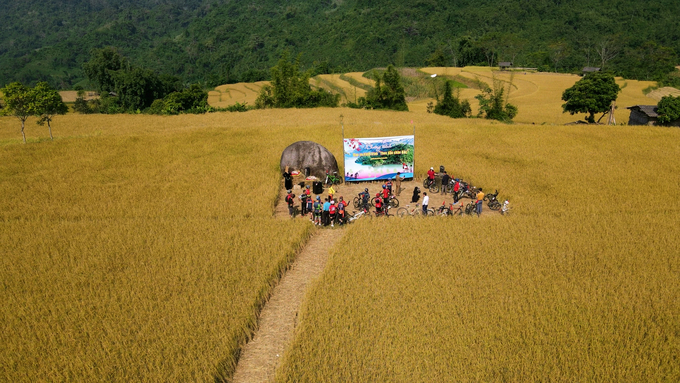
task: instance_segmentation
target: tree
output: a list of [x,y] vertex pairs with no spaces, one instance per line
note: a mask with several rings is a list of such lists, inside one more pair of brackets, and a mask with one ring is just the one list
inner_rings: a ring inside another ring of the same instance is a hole
[[376,83],[375,87],[367,92],[366,97],[359,98],[359,106],[371,109],[388,109],[402,111],[408,111],[408,107],[405,98],[405,91],[401,83],[401,78],[397,70],[390,64],[381,77],[379,74],[374,74],[374,79]]
[[1,111],[3,115],[7,115],[14,116],[21,121],[21,131],[24,145],[26,143],[25,128],[25,121],[34,114],[32,109],[35,99],[35,94],[31,88],[27,87],[20,83],[14,82],[1,89],[0,89],[4,95],[5,106]]
[[39,82],[33,90],[34,94],[34,99],[31,113],[39,117],[37,124],[42,126],[46,121],[48,126],[51,140],[53,140],[53,137],[51,127],[51,122],[54,116],[59,115],[63,115],[68,112],[68,108],[57,91],[50,87],[48,83],[44,82]]
[[437,103],[437,104],[434,108],[434,113],[448,116],[454,118],[460,118],[469,117],[471,113],[471,108],[469,102],[466,100],[460,101],[458,97],[453,96],[451,82],[447,81],[445,82],[443,99]]
[[100,92],[109,92],[114,91],[115,79],[114,81],[115,72],[129,67],[129,63],[127,59],[119,53],[114,48],[109,47],[101,49],[94,49],[91,53],[91,57],[89,61],[83,64],[83,71],[90,81],[92,81]]
[[572,86],[563,92],[562,100],[567,102],[562,105],[563,112],[568,112],[572,115],[576,113],[589,113],[587,120],[590,124],[595,122],[594,117],[594,113],[605,113],[609,111],[612,102],[616,100],[621,89],[615,81],[613,74],[605,72],[594,72],[588,74]]
[[259,108],[263,108],[269,106],[278,108],[305,107],[318,107],[322,106],[333,107],[337,107],[340,97],[338,94],[334,95],[323,89],[312,90],[309,84],[310,71],[301,72],[299,68],[300,64],[300,56],[298,56],[294,62],[290,62],[288,53],[284,52],[277,65],[271,69],[271,86],[262,88],[255,104]]
[[[474,97],[479,101],[479,116],[485,115],[483,116],[488,119],[493,119],[505,122],[509,122],[517,115],[518,111],[517,107],[507,102],[505,98],[506,92],[502,82],[494,77],[493,82],[493,88],[487,86],[482,89],[482,93]],[[512,82],[508,84],[511,86]],[[507,92],[509,95],[509,90]]]
[[676,97],[670,95],[662,97],[657,106],[658,122],[662,124],[668,124],[672,122],[680,119],[680,96]]

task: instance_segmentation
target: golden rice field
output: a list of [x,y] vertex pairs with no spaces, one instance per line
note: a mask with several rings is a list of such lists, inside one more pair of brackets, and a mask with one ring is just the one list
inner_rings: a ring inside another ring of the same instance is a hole
[[374,220],[353,225],[333,250],[325,273],[307,296],[294,340],[277,375],[277,382],[480,381],[530,382],[535,381],[680,381],[680,227],[680,202],[676,196],[680,181],[680,130],[664,128],[604,127],[471,124],[467,122],[422,122],[416,133],[416,161],[421,172],[429,166],[443,164],[456,175],[461,175],[489,191],[499,188],[502,198],[508,198],[515,207],[512,216],[456,219]]
[[[463,68],[443,67],[427,67],[419,70],[427,74],[436,74],[450,78],[458,76],[474,81],[479,80],[491,85],[494,78],[503,81],[510,90],[509,101],[520,108],[514,122],[533,124],[563,124],[584,119],[584,114],[573,115],[562,113],[562,93],[582,77],[576,75],[544,72],[500,72],[494,68],[484,67],[467,67]],[[656,104],[662,95],[675,94],[673,88],[656,91],[645,96],[643,89],[657,84],[652,81],[625,80],[617,77],[617,83],[623,88],[618,97],[615,117],[618,124],[627,123],[629,114],[627,107],[642,104]],[[364,77],[361,71],[343,74],[317,75],[309,80],[311,85],[322,88],[341,94],[341,103],[352,102],[365,95],[366,91],[351,84],[341,77],[348,77],[368,85],[374,86],[374,81]],[[243,83],[224,85],[217,87],[209,93],[209,104],[218,107],[225,107],[239,102],[253,105],[262,85],[269,82],[260,82],[252,84]],[[469,88],[456,89],[459,98],[469,100],[475,116],[478,111],[478,102],[474,97],[480,93],[479,89]],[[409,109],[414,112],[426,113],[428,102],[435,102],[435,99],[423,98],[409,102]]]
[[230,377],[239,348],[255,326],[256,313],[278,275],[313,230],[305,221],[275,220],[272,214],[280,183],[278,164],[281,151],[294,140],[318,141],[339,157],[342,150],[341,114],[347,138],[410,134],[416,126],[416,173],[439,164],[488,191],[496,189],[515,206],[511,216],[476,219],[371,220],[351,226],[333,250],[327,270],[310,291],[300,316],[296,336],[277,374],[277,381],[679,381],[680,273],[679,130],[656,127],[508,125],[476,119],[456,120],[427,113],[328,109],[272,110],[163,117],[140,115],[101,116],[61,115],[53,120],[54,141],[49,141],[46,128],[27,121],[28,144],[23,146],[16,118],[0,118],[0,188],[1,298],[0,381],[217,381]]

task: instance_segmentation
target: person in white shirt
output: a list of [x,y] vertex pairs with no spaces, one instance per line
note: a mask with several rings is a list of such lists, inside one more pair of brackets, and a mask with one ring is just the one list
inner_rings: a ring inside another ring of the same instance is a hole
[[429,202],[429,197],[426,191],[422,194],[424,195],[423,200],[423,206],[422,204],[423,214],[426,215],[427,215],[428,206]]

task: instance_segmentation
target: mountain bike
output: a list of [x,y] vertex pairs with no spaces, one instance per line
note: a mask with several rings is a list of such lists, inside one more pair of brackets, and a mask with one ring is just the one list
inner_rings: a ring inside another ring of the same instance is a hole
[[324,184],[328,186],[333,185],[339,184],[343,182],[341,176],[338,176],[337,172],[329,173],[328,169],[326,172],[326,176],[324,182]]
[[393,214],[389,214],[389,209],[391,209],[392,208],[388,205],[385,205],[384,208],[382,208],[380,212],[374,212],[376,217],[386,216],[385,217],[393,216]]
[[367,217],[370,218],[372,217],[368,209],[363,209],[359,211],[354,211],[352,214],[347,217],[347,223],[351,223],[363,217]]
[[430,180],[429,178],[425,178],[423,182],[423,187],[433,193],[435,193],[439,192],[440,188],[436,185],[436,180]]

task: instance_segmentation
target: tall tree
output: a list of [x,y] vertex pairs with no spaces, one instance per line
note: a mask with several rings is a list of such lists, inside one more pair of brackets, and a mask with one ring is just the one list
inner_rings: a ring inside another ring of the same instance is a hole
[[668,96],[664,96],[659,102],[657,106],[657,111],[659,115],[658,122],[662,124],[668,124],[672,122],[680,120],[680,97]]
[[32,107],[35,99],[35,94],[31,89],[18,82],[14,82],[1,89],[0,90],[4,95],[5,107],[0,111],[4,115],[16,116],[21,122],[21,131],[24,145],[26,143],[25,128],[25,122],[33,113]]
[[479,116],[483,116],[488,119],[493,119],[505,122],[510,122],[518,114],[518,108],[514,105],[507,102],[507,98],[509,95],[509,90],[512,85],[512,77],[508,86],[507,92],[502,81],[493,77],[493,88],[488,86],[484,87],[481,93],[474,97],[479,101]]
[[434,113],[448,116],[454,118],[460,118],[469,117],[471,113],[471,108],[469,102],[466,100],[460,101],[460,99],[453,95],[451,83],[450,81],[445,81],[443,98],[437,104],[434,108]]
[[51,125],[52,119],[57,115],[63,115],[68,112],[68,108],[57,91],[50,87],[48,83],[44,82],[39,82],[33,90],[34,96],[33,104],[31,110],[33,114],[39,117],[37,124],[40,125],[47,123],[51,140],[53,140]]
[[115,72],[129,67],[129,63],[127,59],[111,47],[100,49],[94,49],[91,53],[91,57],[89,61],[83,64],[83,71],[88,78],[97,88],[101,92],[109,92],[114,91],[115,83]]
[[595,123],[594,117],[595,113],[605,113],[609,111],[612,102],[616,100],[621,89],[615,81],[613,74],[605,72],[594,72],[588,74],[572,86],[563,92],[562,100],[567,102],[562,105],[563,112],[568,112],[572,115],[576,113],[588,113],[587,121],[590,123]]

